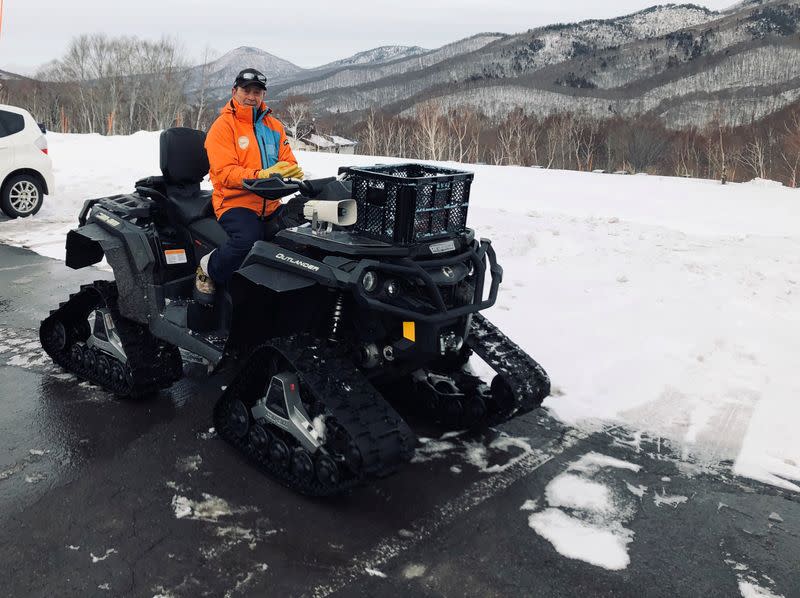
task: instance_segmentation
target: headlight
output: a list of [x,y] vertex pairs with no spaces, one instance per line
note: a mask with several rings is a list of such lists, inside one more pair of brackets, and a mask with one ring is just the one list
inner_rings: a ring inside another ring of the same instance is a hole
[[374,271],[367,271],[363,276],[361,282],[362,286],[366,292],[373,292],[377,287],[378,282],[378,278]]
[[396,281],[392,280],[387,283],[386,288],[386,292],[389,297],[396,297],[400,292],[400,285]]

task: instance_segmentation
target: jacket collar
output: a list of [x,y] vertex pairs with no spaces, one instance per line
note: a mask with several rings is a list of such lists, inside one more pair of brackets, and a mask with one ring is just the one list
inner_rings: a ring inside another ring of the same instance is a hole
[[[223,113],[230,113],[238,120],[248,124],[253,124],[254,112],[253,108],[240,104],[232,97],[227,104],[223,108],[221,112]],[[262,115],[262,117],[271,113],[271,109],[267,107],[263,101],[258,108],[258,113]]]

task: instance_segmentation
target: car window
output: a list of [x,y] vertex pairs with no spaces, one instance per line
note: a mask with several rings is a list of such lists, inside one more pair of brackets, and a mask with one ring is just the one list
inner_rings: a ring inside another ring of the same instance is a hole
[[22,115],[2,110],[0,110],[0,137],[8,136],[19,132],[24,129],[24,120]]

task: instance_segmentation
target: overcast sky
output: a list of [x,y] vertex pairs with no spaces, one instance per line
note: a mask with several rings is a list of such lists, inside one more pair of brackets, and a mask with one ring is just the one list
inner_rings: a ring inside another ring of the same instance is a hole
[[[30,74],[39,66],[62,55],[72,37],[84,33],[105,33],[110,36],[127,35],[156,39],[164,35],[176,37],[193,63],[200,63],[207,46],[218,56],[241,45],[255,46],[307,69],[381,45],[416,45],[431,49],[482,31],[516,33],[545,24],[620,16],[655,4],[647,0],[412,0],[391,1],[371,0],[307,0],[284,2],[262,2],[190,0],[5,0],[0,38],[0,69]],[[717,11],[732,4],[736,0],[709,0],[699,3]]]

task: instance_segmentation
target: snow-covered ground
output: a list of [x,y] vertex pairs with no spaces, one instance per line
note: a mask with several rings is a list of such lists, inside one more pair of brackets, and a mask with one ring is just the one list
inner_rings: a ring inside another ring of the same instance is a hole
[[[800,192],[767,181],[724,185],[715,182],[661,177],[594,174],[524,168],[468,165],[475,173],[468,224],[493,240],[506,274],[498,303],[487,315],[549,370],[555,391],[545,404],[558,417],[581,428],[593,429],[603,422],[622,422],[635,432],[666,438],[690,460],[713,471],[724,461],[732,461],[735,473],[800,493],[800,377],[796,374],[800,343]],[[158,133],[140,133],[125,137],[48,134],[57,187],[35,218],[0,222],[0,241],[27,247],[45,255],[63,259],[65,234],[75,223],[83,199],[131,191],[135,179],[158,172]],[[305,173],[315,176],[334,175],[338,166],[398,161],[393,159],[298,152]],[[560,512],[553,509],[531,520],[532,527],[544,525]],[[624,546],[627,537],[621,523],[609,542]],[[594,509],[602,511],[600,495]]]

